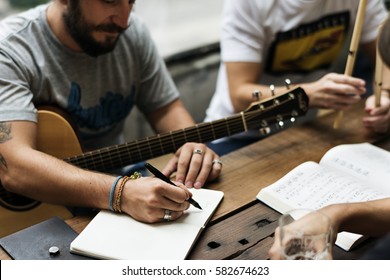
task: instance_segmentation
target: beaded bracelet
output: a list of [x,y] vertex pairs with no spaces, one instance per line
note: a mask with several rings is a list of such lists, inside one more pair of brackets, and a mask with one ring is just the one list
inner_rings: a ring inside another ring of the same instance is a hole
[[123,188],[125,184],[130,178],[131,177],[125,176],[122,180],[122,181],[118,189],[118,191],[115,198],[114,207],[114,211],[117,212],[122,213],[120,205],[121,203],[121,197],[123,189]]
[[117,176],[113,183],[110,191],[109,202],[109,207],[111,211],[114,211],[113,202],[114,204],[114,196],[116,187],[118,182],[123,176]]
[[122,213],[121,206],[121,198],[124,186],[128,180],[134,180],[142,177],[142,174],[138,172],[134,172],[131,176],[125,176],[122,181],[118,189],[118,191],[115,197],[115,202],[113,208],[115,212]]

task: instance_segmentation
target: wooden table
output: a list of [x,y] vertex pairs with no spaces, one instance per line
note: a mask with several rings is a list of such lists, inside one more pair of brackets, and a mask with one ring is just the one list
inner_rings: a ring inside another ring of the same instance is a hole
[[[363,102],[350,111],[346,111],[341,127],[336,131],[332,126],[336,114],[327,115],[311,122],[288,129],[223,157],[224,166],[223,173],[219,182],[209,185],[210,188],[221,190],[225,192],[225,198],[209,226],[199,240],[189,256],[189,259],[266,259],[268,251],[273,242],[273,233],[277,225],[277,220],[280,214],[255,199],[257,193],[263,188],[275,182],[292,169],[302,163],[310,160],[318,162],[327,150],[339,144],[369,142],[386,149],[390,151],[390,138],[386,135],[380,135],[371,133],[362,126],[363,108]],[[369,240],[350,252],[346,252],[335,246],[334,259],[358,259],[376,240]]]
[[[331,128],[336,114],[330,114],[313,121],[280,132],[253,144],[222,157],[223,165],[223,171],[218,181],[209,184],[205,187],[223,191],[225,195],[223,200],[208,226],[202,234],[188,257],[190,259],[266,259],[268,251],[273,242],[273,233],[280,214],[256,200],[257,193],[263,188],[273,183],[299,164],[310,160],[318,162],[325,152],[334,146],[345,143],[352,143],[369,142],[390,150],[390,141],[388,136],[370,133],[362,125],[363,103],[353,109],[345,112],[343,121],[340,128],[336,130]],[[334,259],[357,259],[375,240],[367,241],[355,250],[347,253],[335,246]],[[88,223],[92,217],[73,217],[66,222],[78,232],[81,232]],[[0,251],[0,259],[10,259],[4,251]]]

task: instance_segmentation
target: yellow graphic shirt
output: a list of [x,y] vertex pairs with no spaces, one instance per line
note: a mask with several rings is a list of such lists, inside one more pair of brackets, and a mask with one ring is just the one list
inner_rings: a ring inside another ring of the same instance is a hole
[[290,72],[305,72],[320,68],[328,67],[336,58],[340,52],[346,39],[349,22],[349,12],[344,12],[324,17],[314,22],[302,25],[292,30],[277,33],[275,40],[272,44],[266,66],[266,71],[273,74],[281,74]]

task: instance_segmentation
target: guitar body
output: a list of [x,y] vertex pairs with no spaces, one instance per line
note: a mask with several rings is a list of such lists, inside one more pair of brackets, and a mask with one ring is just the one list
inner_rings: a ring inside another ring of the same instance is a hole
[[[65,219],[73,216],[65,207],[58,205],[54,205],[45,203],[41,203],[30,199],[12,194],[11,198],[6,194],[2,194],[2,207],[0,207],[0,237],[2,237],[55,216]],[[82,150],[77,137],[73,129],[67,120],[62,116],[54,111],[46,110],[40,110],[38,113],[38,140],[37,144],[39,150],[46,153],[62,159],[74,155],[81,154]]]
[[49,110],[40,110],[38,113],[38,135],[37,144],[38,150],[46,153],[56,157],[62,159],[72,156],[82,154],[82,149],[80,145],[76,134],[74,130],[66,118],[60,114],[56,112]]
[[57,216],[63,219],[67,219],[73,217],[69,210],[64,207],[59,205],[55,205],[44,203],[39,203],[33,208],[28,210],[22,211],[18,211],[10,210],[4,207],[0,207],[0,238],[8,235],[33,225],[51,218],[52,217]]

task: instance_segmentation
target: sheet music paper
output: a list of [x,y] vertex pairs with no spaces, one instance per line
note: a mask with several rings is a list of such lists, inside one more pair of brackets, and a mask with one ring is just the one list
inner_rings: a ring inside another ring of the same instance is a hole
[[370,200],[387,197],[387,195],[374,189],[368,188],[365,183],[350,177],[345,177],[338,173],[327,169],[314,162],[305,162],[291,174],[277,183],[272,190],[283,200],[289,201],[289,208],[303,208],[318,209],[330,204],[342,202],[354,202]]
[[[390,187],[388,183],[390,180],[390,152],[367,143],[349,144],[336,146],[327,152],[323,157],[319,163],[311,161],[305,162],[295,168],[275,183],[263,189],[258,193],[257,198],[276,210],[282,213],[299,208],[306,208],[316,210],[328,205],[339,203],[359,202],[390,197]],[[342,234],[338,234],[336,244],[348,251],[353,244],[361,235],[343,232]]]

